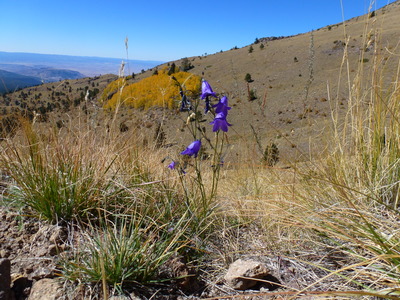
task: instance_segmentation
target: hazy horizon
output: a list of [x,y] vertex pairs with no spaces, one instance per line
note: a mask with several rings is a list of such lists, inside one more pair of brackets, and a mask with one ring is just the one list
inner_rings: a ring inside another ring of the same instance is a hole
[[[2,51],[0,48],[0,53],[19,54],[32,54],[37,55],[56,56],[62,56],[79,57],[86,58],[84,57],[91,58],[110,59],[114,59],[122,61],[127,61],[128,59],[126,58],[110,57],[91,55],[75,55],[67,54],[47,53],[38,53],[34,52],[18,51]],[[135,59],[129,58],[129,62],[130,61],[152,62],[157,62],[161,64],[166,62],[167,61],[157,60],[145,60]]]
[[[69,55],[49,54],[22,52],[12,52],[0,51],[0,69],[21,74],[24,72],[18,72],[13,66],[17,65],[22,66],[43,66],[77,71],[87,76],[94,76],[107,74],[109,73],[118,75],[122,61],[125,63],[125,69],[124,74],[126,75],[139,72],[143,69],[145,70],[156,66],[165,62],[162,61],[152,61],[136,60],[130,59],[129,61],[116,58],[112,58],[89,56],[75,56]],[[7,68],[3,66],[8,64],[11,66]]]

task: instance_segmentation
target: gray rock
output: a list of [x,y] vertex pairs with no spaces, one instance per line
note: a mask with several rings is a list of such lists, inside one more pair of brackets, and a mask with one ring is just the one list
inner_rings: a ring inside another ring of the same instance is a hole
[[53,300],[60,299],[63,295],[63,286],[60,281],[61,280],[55,279],[43,279],[34,283],[31,290],[28,300]]
[[34,280],[40,280],[46,278],[50,278],[54,277],[53,273],[53,269],[49,267],[37,267],[30,275],[30,277]]
[[8,258],[10,255],[10,251],[3,249],[1,250],[0,251],[0,258]]
[[253,287],[258,283],[257,279],[261,279],[266,277],[270,272],[265,264],[261,262],[253,260],[245,260],[239,259],[230,265],[227,273],[224,278],[227,284],[233,288],[237,290],[244,290],[249,289]]
[[10,275],[11,269],[11,263],[9,259],[0,259],[0,300],[10,300],[11,298],[11,287],[10,289],[11,283],[11,273]]

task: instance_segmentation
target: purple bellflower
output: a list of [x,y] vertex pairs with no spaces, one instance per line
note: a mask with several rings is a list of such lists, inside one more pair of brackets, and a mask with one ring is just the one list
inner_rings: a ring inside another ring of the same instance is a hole
[[215,91],[214,93],[210,85],[207,81],[203,79],[202,81],[201,92],[201,99],[205,99],[209,96],[217,97]]
[[228,123],[226,119],[226,115],[222,112],[220,112],[216,114],[215,119],[209,124],[213,124],[213,132],[215,132],[221,129],[222,131],[227,132],[228,130],[228,126],[230,126],[232,125]]
[[199,151],[201,147],[201,141],[199,140],[197,140],[193,142],[182,152],[180,153],[183,155],[187,155],[197,157]]
[[176,163],[177,162],[173,161],[168,165],[168,168],[172,170],[175,169]]
[[228,110],[232,109],[228,105],[228,98],[225,96],[221,98],[217,104],[213,105],[213,106],[215,109],[215,111],[217,114],[222,112],[226,117],[228,113]]

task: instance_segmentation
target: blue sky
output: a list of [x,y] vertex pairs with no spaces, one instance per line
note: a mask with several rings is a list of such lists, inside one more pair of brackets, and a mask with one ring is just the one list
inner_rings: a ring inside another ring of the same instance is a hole
[[[221,50],[228,50],[235,46],[242,47],[251,43],[258,37],[289,35],[307,32],[331,24],[339,23],[343,20],[340,0],[232,0],[228,1],[208,0],[197,1],[123,0],[108,1],[98,0],[70,0],[66,1],[50,0],[0,0],[0,51],[15,52],[30,52],[35,53],[126,58],[125,38],[128,37],[128,59],[171,61],[186,57],[215,53]],[[342,0],[345,20],[368,12],[371,0]],[[377,9],[395,0],[376,0],[372,7]]]

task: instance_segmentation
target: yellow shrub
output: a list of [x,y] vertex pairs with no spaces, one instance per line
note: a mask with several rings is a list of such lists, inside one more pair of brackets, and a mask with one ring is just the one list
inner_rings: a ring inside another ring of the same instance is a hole
[[116,80],[107,85],[102,94],[100,98],[100,100],[101,102],[106,104],[107,101],[112,98],[113,94],[114,95],[125,86],[125,78],[120,78]]
[[173,75],[179,83],[183,86],[184,90],[193,96],[195,96],[199,93],[201,84],[201,79],[199,76],[186,72],[178,72],[169,77],[167,69],[163,69],[156,75],[151,76],[140,81],[129,85],[123,86],[123,82],[119,79],[109,84],[104,91],[101,99],[105,102],[105,108],[109,108],[114,109],[118,103],[134,107],[147,109],[154,106],[172,108],[177,107],[180,100],[179,87],[172,78]]

